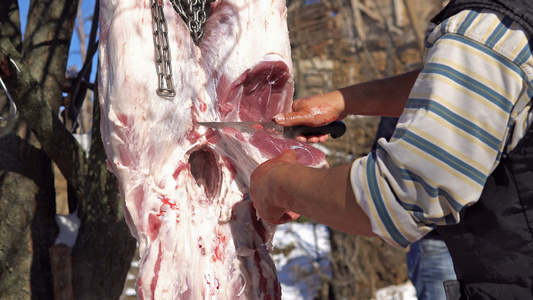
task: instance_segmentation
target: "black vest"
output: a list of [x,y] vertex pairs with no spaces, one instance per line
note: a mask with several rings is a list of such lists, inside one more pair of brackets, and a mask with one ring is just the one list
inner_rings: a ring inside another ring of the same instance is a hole
[[[444,239],[454,262],[455,271],[460,285],[455,286],[460,289],[462,297],[457,299],[533,299],[533,126],[529,126],[528,131],[513,151],[503,157],[494,172],[489,176],[479,201],[461,212],[460,224],[437,227]],[[447,283],[453,285],[458,283]]]
[[499,12],[510,17],[524,28],[525,31],[529,34],[530,38],[533,37],[533,0],[451,0],[448,5],[431,20],[431,22],[437,24],[465,9],[482,9],[484,8]]
[[[453,260],[458,281],[444,283],[449,299],[518,299],[533,299],[533,126],[529,126],[525,135],[514,150],[503,156],[498,166],[488,178],[479,201],[473,205],[461,211],[461,220],[459,224],[437,227],[448,247]],[[504,13],[522,25],[528,34],[533,38],[533,0],[515,1],[461,0],[453,1],[433,19],[437,23],[465,8],[486,8]]]

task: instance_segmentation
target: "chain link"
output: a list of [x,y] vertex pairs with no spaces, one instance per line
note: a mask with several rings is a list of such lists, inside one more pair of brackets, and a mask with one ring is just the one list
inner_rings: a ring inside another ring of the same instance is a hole
[[197,46],[199,41],[203,35],[203,26],[207,19],[206,4],[207,0],[170,0],[173,6],[176,11],[180,16],[187,26],[194,41]]
[[[156,70],[158,77],[158,84],[157,95],[164,97],[173,97],[177,94],[174,89],[173,84],[171,61],[171,55],[168,37],[168,25],[163,12],[163,0],[151,0],[151,7],[153,31],[153,41],[155,49],[155,60]],[[196,45],[203,35],[203,26],[207,19],[206,4],[207,0],[170,0],[175,10],[180,16],[187,26]]]
[[163,11],[163,0],[151,0],[152,23],[153,27],[153,39],[155,50],[155,60],[156,70],[158,77],[158,85],[157,94],[162,97],[174,97],[176,93],[173,86],[173,82],[171,62],[171,55],[168,37],[168,26]]

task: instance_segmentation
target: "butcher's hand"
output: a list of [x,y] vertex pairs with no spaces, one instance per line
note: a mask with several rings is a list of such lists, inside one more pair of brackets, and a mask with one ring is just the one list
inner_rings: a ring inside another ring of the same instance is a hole
[[[286,126],[304,125],[314,127],[326,125],[334,121],[343,119],[347,115],[343,115],[344,107],[344,100],[340,92],[334,91],[329,93],[298,99],[292,102],[292,111],[290,112],[277,114],[274,118],[279,125]],[[300,136],[296,137],[297,141],[314,143],[319,142],[325,142],[328,137],[327,133],[326,135],[312,136]]]
[[276,157],[265,162],[255,169],[251,176],[250,193],[255,208],[259,216],[264,220],[270,223],[277,224],[283,224],[297,219],[300,215],[288,210],[291,200],[289,196],[283,193],[276,182],[280,180],[282,176],[278,171],[280,165],[289,164],[297,164],[296,156],[296,152],[292,150],[287,150]]

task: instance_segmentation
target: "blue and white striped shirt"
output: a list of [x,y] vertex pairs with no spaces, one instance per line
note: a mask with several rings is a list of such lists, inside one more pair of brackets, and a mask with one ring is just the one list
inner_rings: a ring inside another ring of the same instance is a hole
[[473,205],[479,198],[486,180],[495,168],[503,154],[512,150],[523,136],[532,119],[531,100],[533,93],[533,57],[528,38],[520,26],[504,15],[487,10],[465,10],[438,25],[427,40],[424,67],[411,91],[407,104],[390,141],[379,140],[376,152],[354,161],[351,172],[352,185],[357,201],[371,219],[373,231],[389,243],[396,246],[405,247],[425,235],[437,225],[454,224],[460,221],[459,213],[463,207]]

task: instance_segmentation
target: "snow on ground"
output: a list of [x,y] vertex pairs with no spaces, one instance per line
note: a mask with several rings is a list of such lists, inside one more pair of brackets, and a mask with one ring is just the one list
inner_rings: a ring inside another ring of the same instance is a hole
[[55,220],[59,228],[59,233],[56,239],[55,244],[61,244],[61,243],[66,245],[71,249],[74,247],[78,232],[81,222],[77,215],[77,209],[74,213],[67,215],[61,215],[59,214],[55,215]]
[[[274,236],[273,244],[274,248],[273,258],[275,262],[278,273],[278,277],[282,286],[282,300],[306,300],[313,299],[319,286],[319,277],[322,275],[331,276],[331,272],[329,266],[329,255],[330,249],[329,238],[329,234],[326,226],[317,224],[304,223],[288,223],[279,226]],[[377,291],[375,297],[371,300],[417,300],[415,289],[409,281],[403,285],[386,287]],[[281,251],[286,248],[285,252]]]
[[319,279],[320,275],[331,276],[329,265],[329,256],[330,248],[327,228],[322,225],[295,223],[288,223],[279,226],[274,236],[273,244],[274,246],[273,257],[278,274],[278,278],[282,286],[282,300],[298,300],[313,299],[319,287]]
[[377,291],[375,297],[371,300],[417,300],[415,287],[409,282],[404,283],[406,284],[396,286],[392,286],[381,289]]

